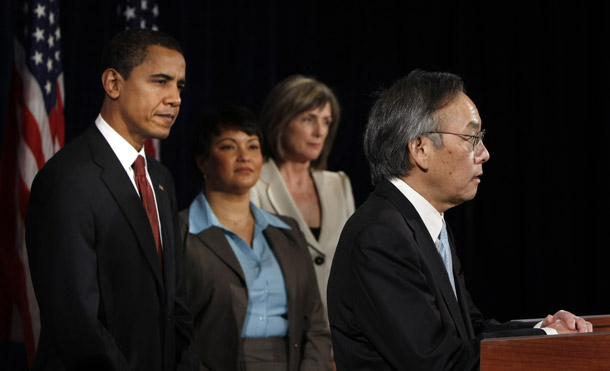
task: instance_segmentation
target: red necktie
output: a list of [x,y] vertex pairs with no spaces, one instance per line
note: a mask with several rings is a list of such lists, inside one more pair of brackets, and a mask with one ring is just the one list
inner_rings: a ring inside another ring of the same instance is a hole
[[139,155],[132,166],[134,171],[136,184],[138,189],[152,229],[156,245],[157,252],[161,265],[162,263],[162,252],[160,239],[159,224],[155,201],[152,189],[147,179],[146,174],[144,158]]

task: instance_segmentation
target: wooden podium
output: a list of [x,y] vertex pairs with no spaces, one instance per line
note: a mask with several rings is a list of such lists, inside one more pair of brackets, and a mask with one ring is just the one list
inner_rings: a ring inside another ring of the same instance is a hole
[[610,370],[610,315],[601,316],[582,316],[593,324],[594,332],[586,334],[517,337],[486,339],[481,342],[481,371],[505,371],[516,370],[520,371],[539,370]]

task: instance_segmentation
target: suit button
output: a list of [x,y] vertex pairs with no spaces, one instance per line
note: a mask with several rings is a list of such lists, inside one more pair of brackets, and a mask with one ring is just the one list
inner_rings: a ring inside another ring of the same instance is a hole
[[298,348],[298,343],[295,343],[294,346],[294,348]]

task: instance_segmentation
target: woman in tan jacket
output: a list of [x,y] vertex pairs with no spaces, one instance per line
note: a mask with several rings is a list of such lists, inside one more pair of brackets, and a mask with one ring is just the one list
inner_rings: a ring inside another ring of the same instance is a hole
[[326,289],[332,261],[341,231],[345,223],[355,208],[350,180],[344,172],[332,172],[326,170],[326,162],[340,119],[340,108],[334,93],[324,84],[312,78],[299,75],[295,75],[287,78],[274,87],[265,100],[260,115],[260,122],[263,129],[267,160],[263,165],[259,181],[252,190],[251,195],[253,202],[265,210],[292,217],[297,221],[307,240],[311,257],[316,271],[317,281],[326,312]]

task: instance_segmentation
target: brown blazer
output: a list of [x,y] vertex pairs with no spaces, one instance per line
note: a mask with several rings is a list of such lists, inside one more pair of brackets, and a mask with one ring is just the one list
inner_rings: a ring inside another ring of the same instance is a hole
[[[188,233],[188,208],[180,213],[180,227],[183,238],[185,259],[185,274],[189,307],[194,316],[194,336],[196,351],[202,363],[202,369],[206,370],[229,371],[238,369],[238,352],[247,309],[248,295],[245,278],[239,262],[220,228],[212,227],[196,235]],[[283,272],[287,293],[289,329],[289,370],[331,370],[330,346],[330,335],[324,313],[313,268],[305,240],[295,221],[289,217],[277,216],[290,226],[291,230],[281,229],[270,226],[263,232],[276,257]]]

